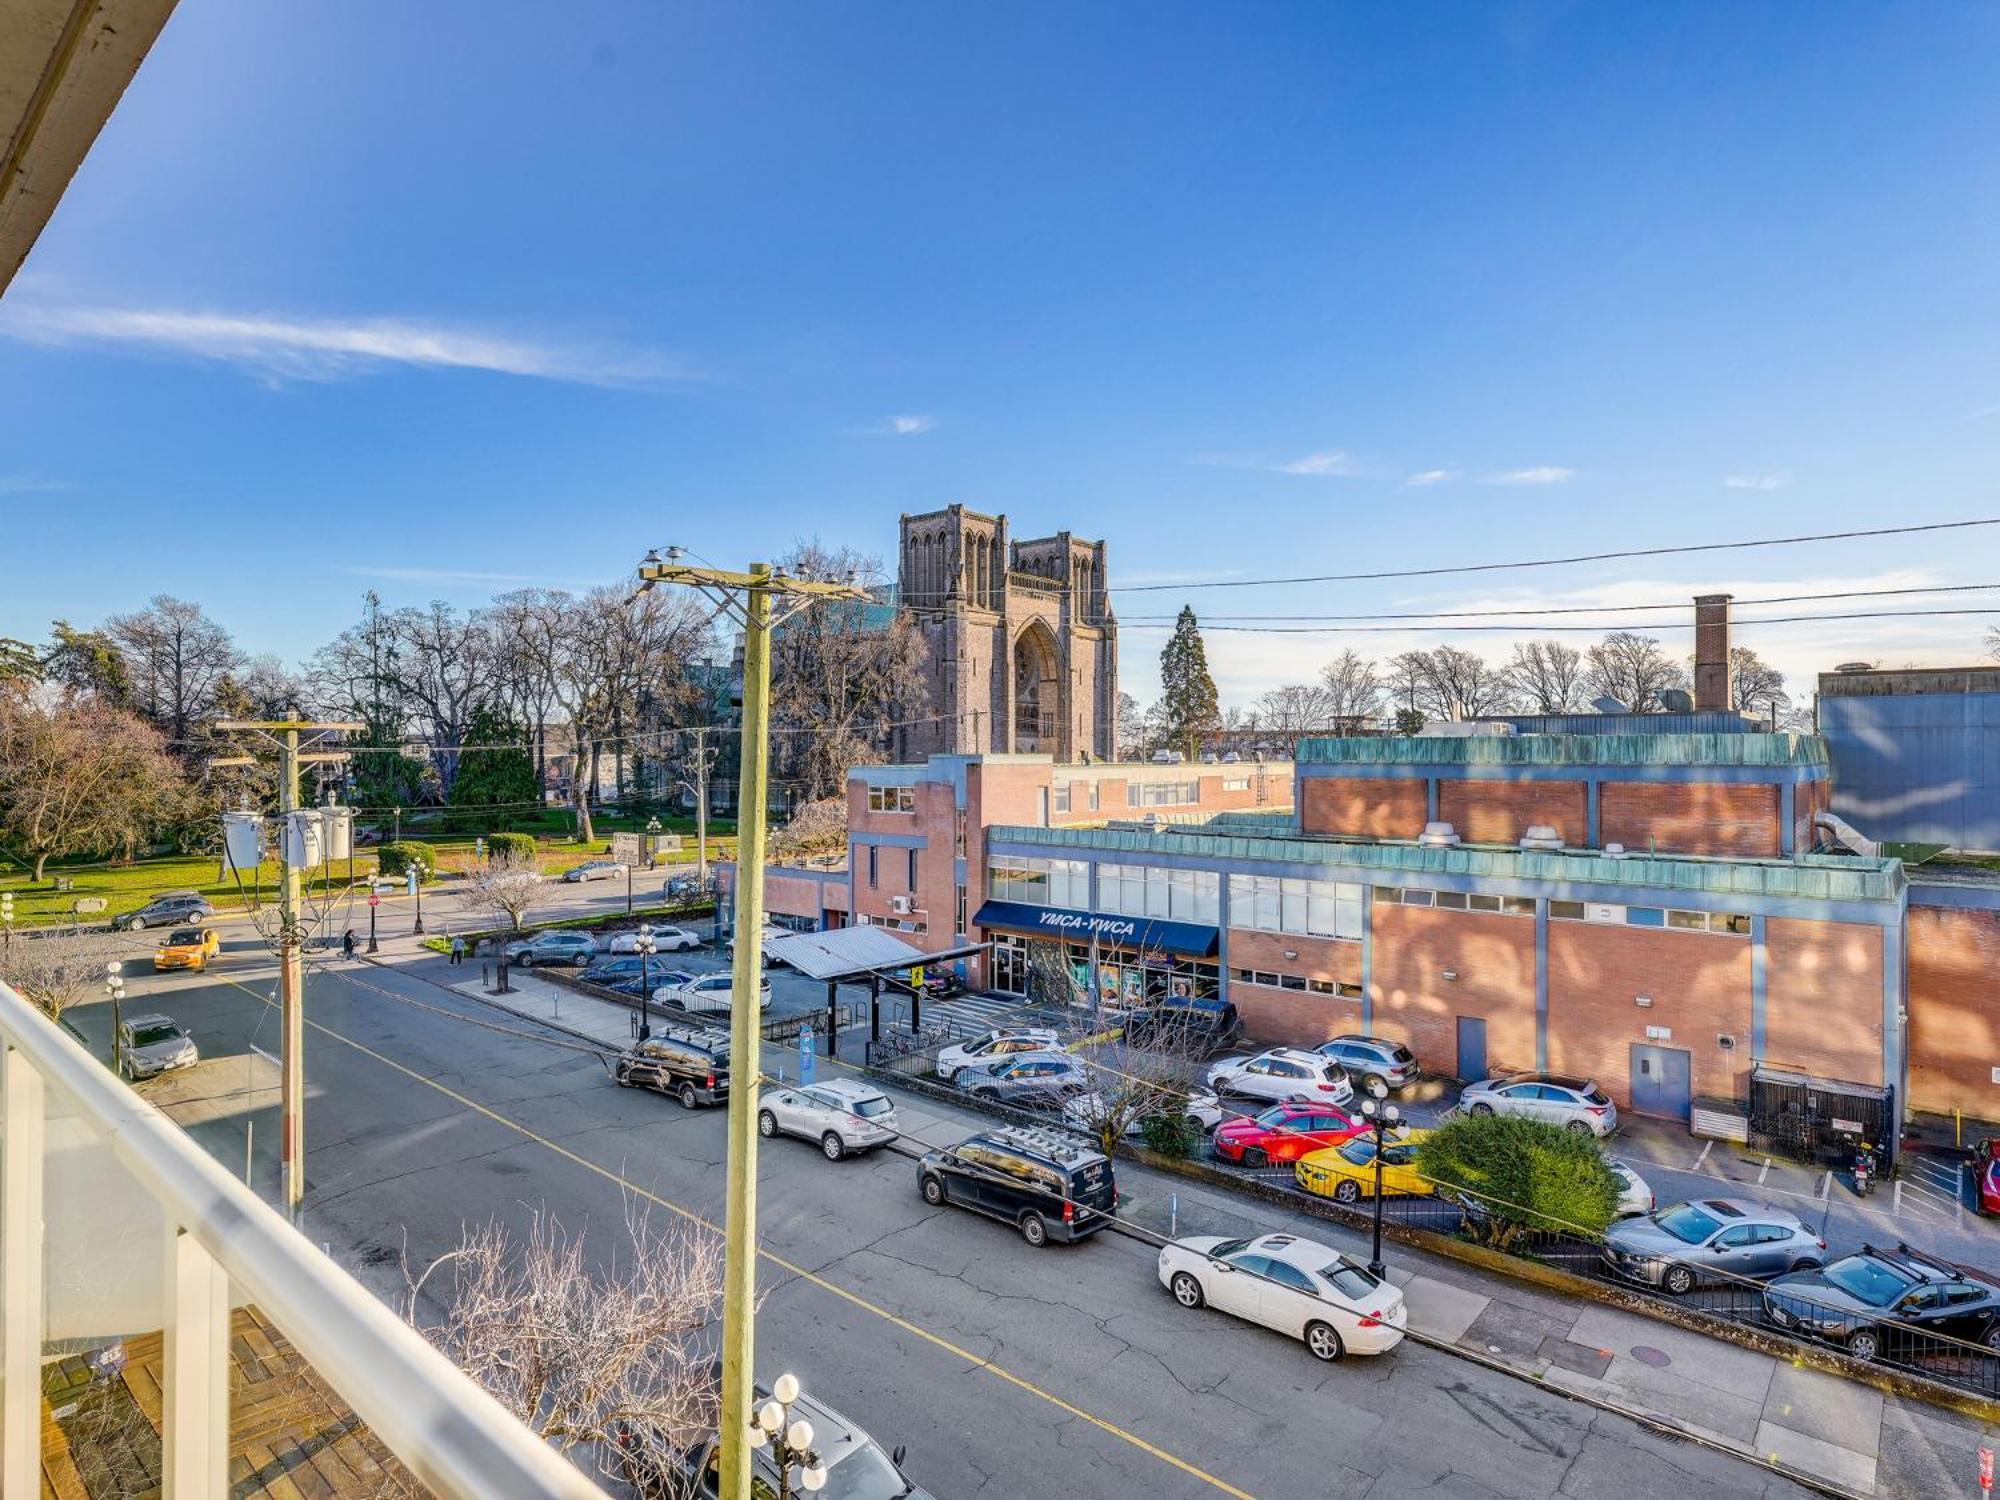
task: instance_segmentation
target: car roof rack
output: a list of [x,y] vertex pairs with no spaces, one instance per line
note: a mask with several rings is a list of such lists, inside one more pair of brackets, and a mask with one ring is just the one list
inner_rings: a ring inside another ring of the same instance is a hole
[[1017,1148],[1043,1155],[1054,1161],[1068,1163],[1092,1157],[1101,1157],[1102,1153],[1071,1137],[1045,1127],[1018,1125],[1008,1125],[986,1132],[989,1138]]
[[713,1052],[726,1052],[730,1045],[730,1034],[718,1028],[683,1026],[668,1024],[653,1027],[650,1040],[662,1037],[703,1047]]

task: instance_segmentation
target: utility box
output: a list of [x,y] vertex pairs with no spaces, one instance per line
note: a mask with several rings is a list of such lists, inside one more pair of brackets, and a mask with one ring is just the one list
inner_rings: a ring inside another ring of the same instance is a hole
[[254,811],[223,812],[222,819],[225,855],[227,863],[236,870],[254,875],[262,862],[265,851],[264,819]]
[[353,808],[334,805],[325,805],[318,809],[322,827],[322,852],[324,860],[329,862],[348,859],[352,856]]
[[323,826],[319,809],[309,809],[286,814],[282,831],[282,857],[285,864],[293,868],[308,870],[318,867],[323,861]]

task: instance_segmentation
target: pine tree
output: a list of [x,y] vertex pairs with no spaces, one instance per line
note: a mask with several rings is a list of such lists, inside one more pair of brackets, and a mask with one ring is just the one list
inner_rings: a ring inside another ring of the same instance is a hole
[[483,702],[472,711],[466,732],[468,748],[461,754],[449,801],[454,809],[492,808],[492,814],[481,821],[484,826],[496,826],[513,816],[531,813],[538,798],[534,762],[527,749],[522,729],[501,709]]
[[1197,760],[1203,737],[1218,729],[1220,721],[1217,692],[1206,662],[1205,649],[1191,606],[1182,606],[1172,636],[1161,654],[1162,697],[1161,707],[1169,741],[1181,749],[1189,761]]

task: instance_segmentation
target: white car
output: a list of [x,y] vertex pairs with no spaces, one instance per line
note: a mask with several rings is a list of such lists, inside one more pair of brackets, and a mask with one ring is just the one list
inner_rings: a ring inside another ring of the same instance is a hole
[[1656,1205],[1656,1198],[1651,1188],[1631,1166],[1620,1158],[1607,1159],[1607,1164],[1619,1185],[1619,1193],[1614,1218],[1625,1218],[1651,1213]]
[[1617,1128],[1616,1103],[1592,1080],[1578,1076],[1539,1072],[1525,1072],[1468,1083],[1461,1093],[1457,1107],[1470,1115],[1516,1115],[1603,1138]]
[[882,1092],[867,1085],[844,1078],[795,1087],[769,1089],[762,1096],[758,1122],[760,1134],[768,1139],[782,1133],[817,1140],[826,1158],[838,1161],[847,1153],[866,1151],[894,1140],[898,1132],[893,1104]]
[[[1062,1106],[1063,1123],[1096,1139],[1099,1134],[1101,1125],[1113,1110],[1125,1107],[1120,1101],[1092,1090],[1071,1097]],[[1197,1089],[1189,1091],[1184,1111],[1204,1133],[1212,1132],[1223,1120],[1242,1112],[1226,1110],[1209,1090]],[[1144,1118],[1134,1118],[1124,1132],[1129,1139],[1141,1139],[1144,1135]]]
[[1227,1057],[1212,1063],[1205,1078],[1210,1089],[1221,1099],[1236,1096],[1278,1102],[1348,1103],[1353,1097],[1353,1087],[1341,1065],[1318,1053],[1297,1048],[1275,1048],[1252,1057]]
[[1159,1252],[1158,1279],[1182,1306],[1191,1310],[1209,1306],[1302,1341],[1315,1358],[1332,1362],[1346,1354],[1382,1354],[1404,1338],[1407,1316],[1401,1292],[1337,1249],[1282,1232],[1253,1239],[1204,1236],[1172,1240]]
[[936,1058],[935,1075],[950,1082],[964,1067],[994,1061],[1013,1054],[1057,1050],[1059,1038],[1056,1030],[1045,1028],[1002,1028],[988,1031],[966,1042],[942,1048]]
[[[656,952],[672,952],[692,950],[701,947],[701,938],[686,929],[670,926],[653,926],[652,931]],[[634,930],[617,933],[610,939],[607,952],[617,955],[637,954],[638,933]]]
[[[729,1011],[733,994],[733,975],[725,971],[718,973],[676,977],[673,981],[654,990],[651,997],[654,1001],[678,1006],[689,1011]],[[770,1002],[771,988],[768,978],[760,983],[760,1000],[764,1005]]]

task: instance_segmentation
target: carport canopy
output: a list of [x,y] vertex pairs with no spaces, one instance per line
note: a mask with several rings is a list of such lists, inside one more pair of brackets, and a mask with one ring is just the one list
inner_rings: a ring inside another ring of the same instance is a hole
[[828,983],[865,980],[922,965],[936,964],[984,952],[990,945],[980,942],[940,952],[924,952],[888,929],[870,923],[822,931],[792,933],[767,940],[761,947],[767,960],[785,963],[811,979]]

